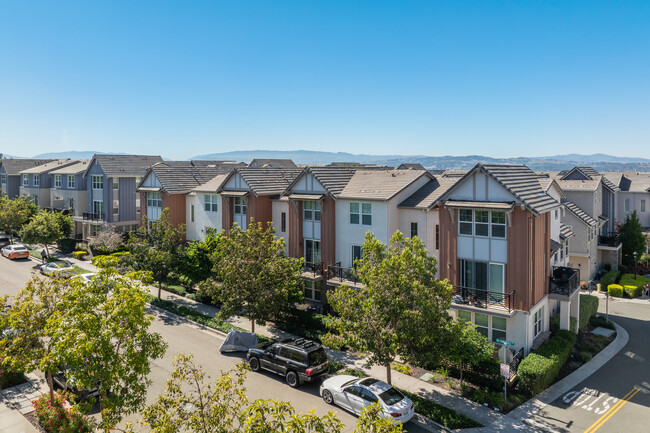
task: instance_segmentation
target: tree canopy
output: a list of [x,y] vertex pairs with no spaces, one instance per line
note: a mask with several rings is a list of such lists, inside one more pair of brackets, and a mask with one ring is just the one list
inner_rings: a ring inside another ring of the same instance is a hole
[[10,199],[3,194],[0,198],[0,230],[13,236],[17,236],[21,228],[31,220],[34,216],[38,214],[39,207],[25,197]]
[[632,213],[626,215],[624,222],[618,226],[618,231],[622,245],[622,260],[624,265],[631,266],[635,264],[635,258],[634,253],[638,254],[636,255],[639,260],[645,251],[646,239],[637,213],[635,209]]
[[340,317],[333,317],[329,324],[336,334],[328,334],[325,339],[331,344],[348,346],[369,353],[368,364],[385,366],[387,370],[387,382],[391,382],[390,365],[398,355],[407,361],[436,363],[445,351],[442,342],[447,336],[448,325],[451,319],[447,312],[451,302],[452,288],[448,282],[436,280],[436,259],[430,255],[419,237],[406,238],[398,231],[391,237],[389,247],[383,244],[368,231],[362,249],[362,258],[357,262],[356,275],[362,284],[362,288],[352,288],[342,285],[329,293],[328,300]]
[[49,257],[49,249],[48,245],[59,241],[62,237],[71,235],[71,218],[58,212],[53,212],[43,211],[32,218],[30,222],[23,226],[19,233],[23,242],[30,244],[39,244],[44,246]]
[[476,366],[483,362],[490,359],[494,353],[495,349],[494,345],[483,335],[475,330],[475,324],[461,320],[450,323],[450,332],[448,342],[446,358],[459,368],[461,385],[463,382],[463,373],[469,366]]

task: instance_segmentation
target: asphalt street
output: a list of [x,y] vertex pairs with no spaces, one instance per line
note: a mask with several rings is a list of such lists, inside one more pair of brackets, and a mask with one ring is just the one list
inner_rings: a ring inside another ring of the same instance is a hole
[[[151,329],[160,333],[169,345],[165,358],[154,361],[150,377],[153,382],[148,393],[148,401],[153,401],[158,394],[164,390],[166,381],[171,373],[173,358],[181,353],[193,354],[196,362],[202,365],[207,373],[214,377],[232,368],[244,360],[243,354],[231,355],[223,355],[217,350],[223,339],[214,333],[204,330],[157,309],[151,309],[150,313],[156,317]],[[247,393],[250,401],[261,398],[290,401],[298,412],[305,413],[314,408],[319,416],[333,410],[346,427],[345,431],[352,431],[356,424],[356,417],[342,409],[327,405],[318,394],[318,383],[304,384],[299,389],[293,389],[286,385],[283,378],[269,373],[257,373],[249,372],[246,382]],[[31,272],[37,272],[37,263],[31,260],[11,261],[0,256],[0,295],[15,295],[31,277]],[[405,427],[410,432],[422,432],[427,431],[409,422]],[[127,417],[124,422],[138,420],[137,414]]]
[[[650,343],[650,301],[618,301],[610,298],[609,307],[610,318],[628,331],[630,339],[627,345],[607,363],[593,374],[561,397],[557,399],[533,417],[533,420],[558,433],[606,433],[610,432],[645,433],[650,432]],[[605,313],[605,301],[601,299],[599,312]]]

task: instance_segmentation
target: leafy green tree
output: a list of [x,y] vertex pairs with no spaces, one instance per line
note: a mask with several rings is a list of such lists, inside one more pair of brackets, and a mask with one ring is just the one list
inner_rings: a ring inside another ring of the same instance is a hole
[[10,199],[3,195],[0,199],[0,230],[13,236],[17,236],[22,227],[29,222],[32,218],[38,214],[39,207],[25,197]]
[[329,293],[328,300],[339,316],[332,319],[328,324],[336,333],[326,335],[326,342],[333,345],[346,345],[370,354],[368,364],[386,366],[387,382],[391,382],[390,364],[399,356],[406,361],[418,363],[436,363],[444,353],[444,341],[448,324],[452,320],[447,312],[451,302],[452,288],[448,282],[436,280],[436,259],[429,255],[422,241],[416,237],[407,239],[398,231],[392,236],[389,247],[383,244],[368,231],[362,249],[362,257],[357,263],[356,274],[363,286],[359,289],[352,289],[344,284]]
[[246,231],[235,224],[227,237],[223,237],[221,245],[213,255],[216,271],[222,279],[222,284],[213,283],[207,292],[222,303],[218,317],[225,319],[237,314],[245,308],[251,323],[251,331],[254,332],[256,322],[262,324],[277,317],[290,309],[291,305],[303,300],[303,281],[301,277],[302,260],[285,256],[285,245],[283,239],[276,237],[271,222],[264,230],[261,223],[255,224],[252,220]]
[[56,221],[60,228],[61,236],[63,238],[68,238],[71,236],[73,229],[73,223],[71,217],[67,215],[62,212],[55,211],[51,213],[52,217]]
[[463,374],[466,369],[472,366],[476,366],[490,359],[494,353],[495,349],[494,345],[483,335],[475,330],[475,324],[460,320],[459,321],[450,323],[449,328],[448,351],[445,357],[459,368],[461,385],[463,382]]
[[148,221],[144,216],[143,224],[136,232],[131,234],[127,246],[130,254],[120,257],[120,264],[130,267],[137,271],[150,271],[158,285],[158,298],[161,299],[162,284],[168,281],[169,274],[175,271],[179,262],[179,248],[185,236],[185,226],[172,224],[168,208],[164,208],[159,219],[154,221]]
[[618,231],[622,245],[622,262],[627,266],[635,265],[635,253],[637,254],[637,258],[641,258],[645,251],[646,239],[636,210],[626,216],[624,223],[618,226]]
[[56,212],[43,211],[43,212],[35,216],[29,223],[22,227],[19,233],[23,242],[30,244],[38,244],[43,245],[49,257],[49,245],[61,239],[62,235],[60,220]]
[[224,251],[220,247],[220,243],[224,236],[220,233],[216,233],[212,230],[208,230],[204,240],[198,241],[190,242],[183,252],[182,263],[182,268],[184,273],[191,278],[193,282],[201,282],[215,275],[213,268],[214,268],[213,257],[218,251]]
[[[265,433],[275,431],[298,433],[342,433],[344,426],[331,411],[323,417],[316,416],[313,410],[306,414],[297,414],[290,403],[259,399],[249,403],[244,385],[247,368],[242,362],[233,370],[223,373],[212,382],[201,366],[195,364],[191,356],[180,354],[173,362],[174,369],[163,393],[142,411],[142,424],[147,426],[155,433],[178,433],[187,431],[207,433]],[[398,433],[402,431],[402,427],[391,420],[382,418],[378,405],[370,406],[360,417],[355,433]],[[129,426],[128,431],[133,433],[133,427]]]

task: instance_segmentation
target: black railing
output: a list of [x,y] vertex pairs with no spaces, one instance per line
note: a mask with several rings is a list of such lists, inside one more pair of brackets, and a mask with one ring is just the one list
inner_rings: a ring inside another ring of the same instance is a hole
[[457,304],[466,304],[477,307],[484,308],[493,307],[502,308],[510,312],[514,310],[514,292],[506,293],[458,286],[454,286],[454,291],[453,302]]
[[553,267],[553,271],[549,283],[549,292],[552,294],[557,294],[567,296],[571,296],[580,287],[579,272],[577,269],[566,267]]
[[323,275],[323,264],[322,262],[314,263],[308,262],[304,262],[303,267],[303,271],[305,272],[309,272],[313,273],[314,276],[318,276]]
[[619,236],[615,233],[606,233],[604,234],[599,236],[598,239],[598,245],[612,247],[616,248],[617,247],[621,244],[621,241]]
[[340,262],[336,263],[328,266],[327,278],[328,280],[337,279],[341,283],[345,281],[350,281],[354,283],[360,282],[356,276],[355,268],[345,268],[341,266]]
[[82,217],[84,221],[103,221],[103,216],[101,213],[83,212]]
[[522,348],[517,352],[516,352],[512,360],[509,365],[509,381],[511,381],[515,378],[517,374],[517,370],[520,363],[523,360],[524,356],[524,349]]

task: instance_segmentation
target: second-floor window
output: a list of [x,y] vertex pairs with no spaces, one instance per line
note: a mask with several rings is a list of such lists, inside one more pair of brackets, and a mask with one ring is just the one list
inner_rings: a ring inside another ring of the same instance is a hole
[[543,328],[543,317],[544,307],[542,306],[538,311],[534,313],[533,323],[534,325],[534,335],[532,336],[536,337],[542,332]]
[[646,212],[646,202],[645,200],[641,200],[640,203],[640,211],[642,212]]
[[29,184],[29,175],[25,174],[23,176],[23,186],[28,186]]
[[61,175],[58,174],[54,176],[54,184],[55,188],[61,188],[62,183],[61,179]]
[[287,230],[287,217],[286,212],[281,212],[281,232],[286,232]]
[[103,188],[103,176],[101,176],[93,175],[91,179],[92,181],[92,189],[98,190],[102,190]]
[[505,211],[490,210],[482,210],[460,209],[459,214],[459,234],[463,235],[485,237],[502,238],[506,238],[506,220]]
[[158,207],[158,208],[162,207],[162,199],[160,193],[155,192],[151,192],[147,194],[147,207]]
[[234,214],[236,215],[245,216],[247,211],[247,207],[246,200],[245,198],[238,197],[234,197]]
[[372,207],[371,203],[365,203],[352,202],[350,205],[350,224],[372,225]]
[[624,211],[626,212],[630,212],[630,200],[631,199],[627,198],[625,199],[624,200]]
[[33,185],[36,186],[40,186],[40,175],[38,174],[34,174],[33,177]]
[[352,245],[351,248],[351,267],[356,267],[356,261],[361,259],[362,255],[362,247],[358,245]]
[[438,224],[436,224],[435,229],[435,249],[438,250],[439,250],[440,232],[440,225]]
[[306,221],[321,221],[321,206],[319,202],[315,201],[303,201],[303,219]]
[[205,194],[204,196],[205,210],[208,212],[217,212],[218,210],[218,201],[217,203],[218,198],[217,194]]
[[411,238],[419,236],[418,235],[418,223],[416,222],[412,222],[410,226],[411,236]]
[[73,175],[68,175],[67,178],[67,185],[69,189],[74,189],[75,187],[75,176]]
[[0,183],[5,184],[6,182],[6,174],[1,174],[0,177]]

